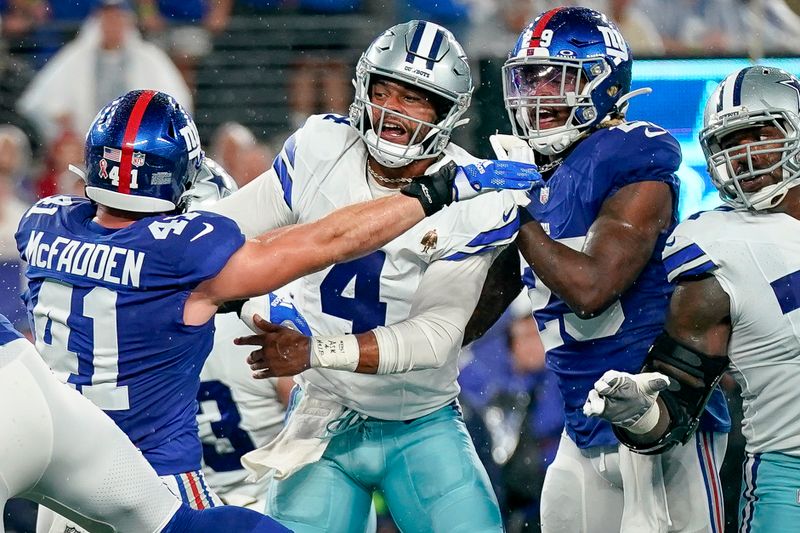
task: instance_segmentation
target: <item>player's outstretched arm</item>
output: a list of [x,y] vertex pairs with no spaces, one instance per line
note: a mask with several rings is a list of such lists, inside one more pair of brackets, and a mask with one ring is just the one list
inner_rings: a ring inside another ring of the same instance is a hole
[[491,252],[477,255],[458,261],[435,260],[426,270],[414,295],[408,318],[400,322],[356,334],[325,336],[310,336],[254,318],[254,323],[263,333],[235,339],[237,344],[257,347],[247,359],[255,378],[295,375],[309,368],[324,368],[362,373],[394,374],[423,369],[439,368],[457,355],[467,323],[476,305],[479,293],[492,259]]
[[537,220],[522,224],[516,243],[529,265],[533,265],[536,275],[581,318],[590,318],[602,312],[633,284],[650,258],[659,236],[670,224],[672,213],[672,194],[667,184],[653,180],[626,185],[605,202],[596,220],[589,229],[584,246],[581,250],[575,250],[550,238]]
[[542,181],[534,165],[518,163],[486,161],[463,167],[446,165],[432,174],[417,179],[398,195],[352,205],[334,212],[316,222],[277,229],[247,242],[235,253],[217,276],[199,285],[187,301],[184,316],[186,324],[204,324],[222,302],[265,294],[291,281],[336,263],[354,259],[377,249],[408,230],[428,215],[455,201],[467,200],[484,192],[502,189],[527,190]]
[[[727,362],[727,350],[731,331],[730,300],[714,276],[697,280],[680,282],[672,296],[665,331],[651,349],[642,373],[634,375],[612,371],[608,372],[595,384],[584,407],[584,413],[590,416],[599,416],[613,423],[623,443],[643,453],[659,453],[688,438],[694,431],[701,412]],[[664,389],[671,382],[669,390]]]

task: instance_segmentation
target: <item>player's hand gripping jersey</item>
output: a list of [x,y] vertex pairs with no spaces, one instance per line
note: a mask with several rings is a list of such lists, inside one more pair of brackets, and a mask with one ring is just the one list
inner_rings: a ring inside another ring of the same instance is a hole
[[183,323],[184,302],[197,284],[216,275],[245,240],[234,221],[211,213],[195,212],[174,216],[148,216],[120,230],[106,229],[93,222],[96,207],[87,199],[57,195],[40,201],[31,208],[21,222],[16,238],[21,257],[28,263],[29,290],[24,297],[34,326],[37,348],[61,381],[71,384],[102,409],[121,427],[161,476],[200,469],[201,447],[195,419],[200,370],[211,349],[214,330],[213,321],[201,326],[188,326]]
[[[315,334],[359,333],[409,320],[395,332],[402,351],[404,339],[402,327],[415,328],[414,319],[424,321],[427,312],[448,307],[462,333],[451,336],[441,329],[447,349],[436,355],[440,367],[401,374],[376,376],[313,369],[303,373],[299,379],[309,395],[331,399],[372,417],[395,420],[422,417],[452,400],[458,393],[456,360],[464,327],[475,306],[494,249],[513,241],[518,225],[514,193],[497,192],[446,207],[379,250],[356,261],[340,264],[303,278],[295,302]],[[263,228],[317,220],[339,207],[399,192],[381,187],[367,175],[367,148],[345,118],[334,114],[310,117],[304,126],[287,140],[271,171],[260,177],[259,206],[250,220],[238,221],[246,234],[255,234]],[[451,142],[444,150],[443,157],[428,169],[429,174],[453,159],[460,166],[478,161]]]
[[730,311],[732,331],[728,346],[731,372],[742,389],[744,415],[742,431],[746,439],[746,449],[748,453],[778,452],[800,457],[800,422],[796,415],[796,396],[800,381],[800,298],[797,287],[800,282],[800,235],[797,221],[782,213],[758,213],[722,207],[717,210],[695,214],[677,227],[664,250],[664,263],[670,281],[677,281],[705,274],[713,275],[730,298]]
[[[565,404],[566,430],[580,448],[601,445],[614,445],[618,442],[607,422],[583,415],[582,407],[594,383],[609,368],[630,372],[639,372],[650,345],[662,329],[672,287],[667,280],[660,258],[668,232],[659,238],[650,259],[634,284],[618,300],[602,313],[590,319],[581,319],[557,296],[535,278],[530,268],[525,269],[524,277],[547,355],[547,365],[558,377]],[[678,143],[666,130],[647,122],[637,121],[599,130],[578,144],[568,155],[539,192],[533,192],[527,209],[533,218],[540,222],[550,237],[578,251],[585,243],[588,230],[598,216],[603,202],[624,186],[643,181],[662,181],[671,187],[674,199],[672,228],[677,221],[678,180],[675,174],[681,159]],[[709,409],[719,408],[728,424],[723,398],[720,392],[711,400]]]

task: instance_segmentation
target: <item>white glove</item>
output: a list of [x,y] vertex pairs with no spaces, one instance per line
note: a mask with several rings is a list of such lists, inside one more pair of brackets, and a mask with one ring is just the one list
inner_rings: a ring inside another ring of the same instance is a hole
[[660,410],[656,402],[659,391],[666,389],[670,383],[670,379],[661,373],[655,372],[637,374],[608,370],[594,385],[582,409],[586,416],[595,416],[600,417],[634,434],[645,434],[657,425],[660,415]]
[[490,136],[489,140],[498,160],[510,160],[527,163],[535,164],[535,153],[527,142],[512,135],[498,134]]

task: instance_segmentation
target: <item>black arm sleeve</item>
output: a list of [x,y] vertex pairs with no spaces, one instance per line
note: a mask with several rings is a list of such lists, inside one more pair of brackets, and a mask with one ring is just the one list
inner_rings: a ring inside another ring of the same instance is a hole
[[667,431],[658,439],[651,443],[633,442],[625,430],[614,426],[614,431],[620,442],[636,452],[644,454],[660,454],[678,444],[685,444],[694,433],[706,404],[728,365],[729,359],[725,357],[707,355],[680,344],[664,331],[654,342],[649,351],[642,372],[660,372],[671,378],[670,386],[658,394],[670,416],[670,421]]

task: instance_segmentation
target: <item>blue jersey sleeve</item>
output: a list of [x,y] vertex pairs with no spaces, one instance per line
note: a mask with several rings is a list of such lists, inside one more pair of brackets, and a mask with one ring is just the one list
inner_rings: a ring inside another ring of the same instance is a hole
[[602,158],[613,182],[611,194],[629,184],[645,181],[661,181],[667,183],[673,191],[677,203],[678,183],[676,173],[681,163],[682,157],[679,144],[675,138],[664,129],[648,122],[638,121],[619,125],[608,130],[603,143],[597,144],[600,151],[598,156]]
[[201,215],[189,221],[181,236],[185,244],[177,262],[178,270],[175,275],[179,283],[192,286],[217,275],[236,251],[244,245],[245,238],[238,226],[233,220],[220,215],[204,212],[193,212]]

